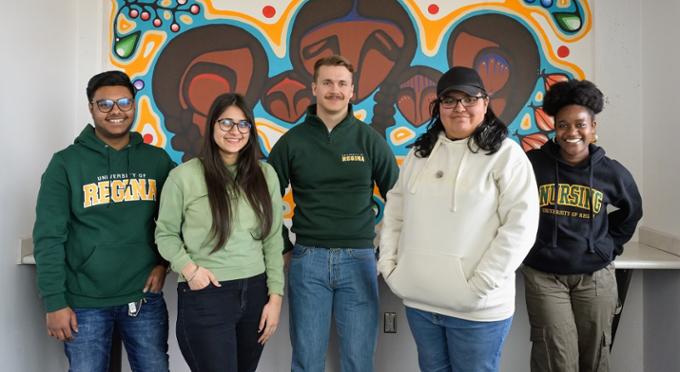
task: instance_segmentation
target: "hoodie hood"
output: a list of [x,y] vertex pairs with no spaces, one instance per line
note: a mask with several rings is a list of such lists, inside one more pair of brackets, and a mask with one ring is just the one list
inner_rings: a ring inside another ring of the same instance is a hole
[[[96,136],[95,129],[92,125],[88,124],[81,132],[74,142],[74,144],[83,146],[101,154],[106,154],[110,146]],[[126,147],[127,148],[134,147],[144,143],[140,134],[131,130],[129,133],[130,137],[130,141]]]
[[560,153],[560,147],[553,141],[547,141],[540,149],[540,150],[557,162],[565,166],[575,168],[585,168],[589,166],[589,164],[596,164],[601,161],[605,157],[605,153],[604,149],[600,147],[593,144],[589,144],[589,154],[588,161],[576,166],[571,165],[563,159]]

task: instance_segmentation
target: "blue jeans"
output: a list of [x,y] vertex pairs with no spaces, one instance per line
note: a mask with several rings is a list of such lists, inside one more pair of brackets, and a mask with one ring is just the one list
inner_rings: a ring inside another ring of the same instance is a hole
[[131,370],[135,372],[165,372],[169,371],[168,362],[168,314],[165,302],[161,293],[145,293],[146,302],[141,307],[136,317],[128,316],[128,304],[124,305],[100,308],[74,308],[78,325],[78,333],[74,334],[73,340],[65,343],[65,352],[70,364],[69,372],[104,372],[108,371],[113,328],[117,327],[128,355]]
[[325,371],[325,360],[328,344],[332,313],[334,316],[339,338],[341,372],[370,372],[374,370],[373,359],[377,338],[379,298],[378,293],[376,259],[374,250],[370,248],[362,249],[332,249],[308,247],[296,244],[293,250],[289,273],[290,334],[293,351],[291,371],[320,372]]
[[268,300],[268,292],[265,273],[253,277],[219,282],[222,287],[216,287],[211,284],[200,290],[191,290],[186,282],[178,283],[178,312],[176,332],[180,349],[191,371],[212,372],[255,372],[264,346],[257,341],[261,334],[258,330],[262,310]]
[[496,372],[498,369],[502,347],[511,325],[512,317],[504,320],[487,322],[471,321],[406,307],[406,315],[417,346],[419,365],[422,372]]

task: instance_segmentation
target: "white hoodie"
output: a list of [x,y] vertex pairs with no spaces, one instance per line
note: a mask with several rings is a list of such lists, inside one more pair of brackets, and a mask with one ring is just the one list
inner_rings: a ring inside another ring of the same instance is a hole
[[538,225],[539,205],[536,182],[530,162],[520,147],[510,139],[504,140],[499,150],[490,156],[480,149],[476,154],[469,150],[466,140],[451,141],[441,133],[429,157],[419,158],[411,151],[404,162],[398,182],[388,194],[381,233],[379,269],[392,291],[401,298],[406,306],[473,321],[492,321],[506,319],[514,314],[515,294],[515,272],[533,245]]

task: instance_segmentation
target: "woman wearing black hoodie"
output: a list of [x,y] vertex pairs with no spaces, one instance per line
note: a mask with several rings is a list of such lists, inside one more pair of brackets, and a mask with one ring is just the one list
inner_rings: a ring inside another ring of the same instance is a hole
[[[553,85],[544,97],[543,110],[555,119],[555,137],[539,149],[528,152],[539,187],[540,219],[536,242],[521,268],[525,281],[526,299],[531,327],[531,371],[609,372],[609,349],[612,320],[618,304],[616,281],[612,262],[623,250],[623,246],[631,237],[642,214],[641,199],[633,177],[620,163],[605,156],[605,151],[594,144],[597,140],[595,115],[602,110],[604,101],[602,93],[592,82],[572,80]],[[608,213],[609,204],[617,209]]]

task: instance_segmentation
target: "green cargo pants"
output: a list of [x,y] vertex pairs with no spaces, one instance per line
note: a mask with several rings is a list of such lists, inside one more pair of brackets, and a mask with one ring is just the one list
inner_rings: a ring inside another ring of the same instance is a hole
[[618,295],[613,263],[606,267],[591,274],[580,274],[562,275],[547,273],[522,265],[520,269],[524,277],[527,307],[531,329],[531,372],[609,372],[609,346],[611,342],[611,330],[613,317],[618,308]]

